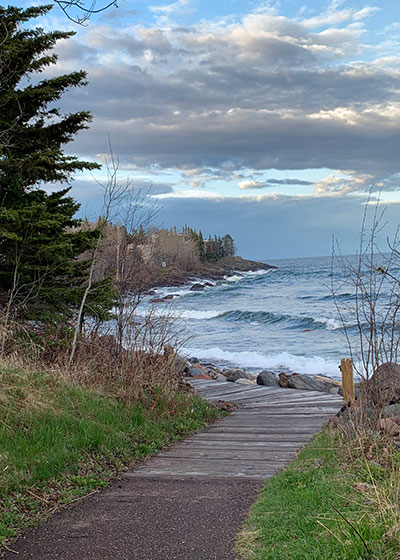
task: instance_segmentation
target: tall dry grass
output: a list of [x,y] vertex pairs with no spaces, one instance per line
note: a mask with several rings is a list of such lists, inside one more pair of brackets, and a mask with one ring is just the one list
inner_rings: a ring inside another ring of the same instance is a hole
[[182,343],[183,334],[182,329],[177,327],[175,319],[167,311],[160,316],[151,310],[143,317],[137,317],[135,313],[129,314],[123,319],[123,340],[117,335],[121,324],[116,322],[101,330],[87,326],[79,338],[73,362],[69,363],[72,340],[71,331],[64,326],[42,330],[41,325],[28,325],[9,321],[5,323],[0,321],[0,334],[4,349],[0,358],[0,371],[2,366],[20,367],[51,372],[84,387],[88,387],[117,397],[126,402],[132,402],[160,397],[167,398],[183,387],[181,379],[182,371],[178,365],[177,353]]
[[383,528],[382,541],[383,550],[390,551],[390,556],[381,557],[393,560],[400,560],[400,437],[383,429],[377,418],[379,415],[376,410],[369,408],[367,411],[365,403],[354,410],[346,412],[339,421],[337,435],[339,444],[338,448],[345,458],[345,462],[353,472],[358,480],[354,487],[354,494],[361,492],[364,496],[364,500],[368,505],[368,509],[362,514],[369,517],[369,525],[373,527],[379,527]]

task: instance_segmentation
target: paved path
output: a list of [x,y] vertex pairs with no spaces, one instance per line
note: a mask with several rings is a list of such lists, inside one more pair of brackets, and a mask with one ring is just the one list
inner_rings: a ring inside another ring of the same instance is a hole
[[265,478],[274,475],[286,465],[300,448],[340,409],[341,401],[338,397],[315,392],[253,386],[214,381],[190,380],[196,390],[209,400],[224,400],[238,403],[243,407],[201,433],[196,434],[168,449],[126,475],[107,489],[62,510],[38,528],[30,531],[13,546],[19,555],[7,554],[6,559],[70,560],[235,560],[232,550],[235,537]]

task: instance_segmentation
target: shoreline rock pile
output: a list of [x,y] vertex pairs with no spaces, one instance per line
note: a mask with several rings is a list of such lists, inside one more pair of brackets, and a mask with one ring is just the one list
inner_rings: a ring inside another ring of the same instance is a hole
[[200,362],[198,358],[193,357],[186,360],[179,356],[179,366],[184,376],[199,379],[205,379],[221,381],[247,385],[258,385],[303,390],[317,391],[332,394],[341,394],[341,382],[326,376],[318,375],[313,376],[309,375],[296,373],[290,374],[281,372],[278,376],[273,371],[264,370],[257,373],[252,373],[240,368],[221,368],[210,362]]

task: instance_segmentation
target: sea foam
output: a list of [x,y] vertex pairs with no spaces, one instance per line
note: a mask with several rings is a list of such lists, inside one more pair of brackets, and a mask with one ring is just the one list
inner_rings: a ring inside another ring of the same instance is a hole
[[319,356],[300,356],[285,352],[274,354],[264,354],[257,352],[246,351],[238,352],[232,352],[216,347],[205,349],[185,347],[181,352],[188,357],[195,356],[201,360],[209,360],[218,362],[230,366],[255,369],[266,369],[277,370],[281,369],[287,371],[312,375],[317,374],[322,374],[332,376],[337,378],[341,376],[338,368],[339,362],[327,360]]

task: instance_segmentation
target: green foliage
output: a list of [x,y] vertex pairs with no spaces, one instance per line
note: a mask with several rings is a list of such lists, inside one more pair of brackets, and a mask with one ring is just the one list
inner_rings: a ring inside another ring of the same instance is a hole
[[[25,318],[45,319],[69,312],[70,306],[79,302],[87,273],[88,263],[77,257],[93,246],[98,236],[97,231],[85,231],[74,217],[79,206],[68,194],[69,187],[50,194],[38,188],[43,183],[62,183],[68,181],[75,171],[98,168],[97,164],[64,155],[63,146],[72,140],[76,133],[85,128],[91,119],[91,114],[85,111],[62,116],[54,105],[68,88],[85,85],[85,73],[80,71],[38,81],[37,76],[58,59],[54,53],[48,54],[58,40],[70,38],[73,33],[61,32],[45,32],[39,26],[28,30],[24,24],[31,19],[47,13],[51,6],[22,9],[14,7],[0,8],[0,25],[3,31],[2,35],[0,63],[1,78],[0,93],[0,259],[2,263],[0,274],[0,296],[12,303],[14,309]],[[110,283],[105,282],[97,287],[97,300],[111,307]],[[103,315],[107,310],[98,303],[93,315]]]
[[29,30],[22,26],[29,20],[47,13],[52,6],[43,6],[24,9],[14,7],[0,8],[0,23],[2,30],[1,55],[0,118],[0,190],[3,204],[18,204],[19,197],[23,197],[27,190],[41,182],[62,182],[69,179],[72,173],[78,170],[98,168],[96,164],[79,160],[75,157],[64,155],[62,146],[71,141],[76,133],[85,128],[91,119],[90,112],[81,112],[62,116],[53,105],[68,88],[85,85],[86,73],[79,71],[32,83],[35,74],[43,72],[48,66],[55,63],[57,59],[56,54],[46,54],[59,40],[70,38],[74,34],[58,31],[46,33],[39,27]]
[[397,558],[398,548],[398,522],[395,511],[389,520],[387,512],[382,517],[379,511],[385,501],[377,498],[384,479],[393,487],[393,468],[379,468],[379,477],[371,478],[372,472],[359,457],[355,462],[349,461],[342,440],[326,430],[317,435],[311,444],[304,448],[289,467],[279,475],[269,480],[253,507],[237,544],[238,558],[245,560],[329,560],[339,558],[344,560],[391,559]]
[[201,261],[208,261],[215,262],[225,257],[233,257],[235,254],[235,250],[233,238],[228,233],[223,237],[215,235],[213,239],[211,236],[205,241],[201,231],[198,233],[192,228],[185,225],[181,234],[178,234],[176,227],[173,228],[169,231],[177,235],[182,235],[194,241],[197,247],[199,257]]
[[156,452],[177,439],[206,425],[207,421],[220,416],[219,412],[199,398],[177,393],[171,396],[169,401],[159,397],[140,404],[125,404],[109,396],[73,385],[55,374],[7,369],[0,372],[0,494],[0,544],[5,537],[15,536],[17,530],[32,524],[58,504],[65,503],[105,485],[119,471],[134,461]]

